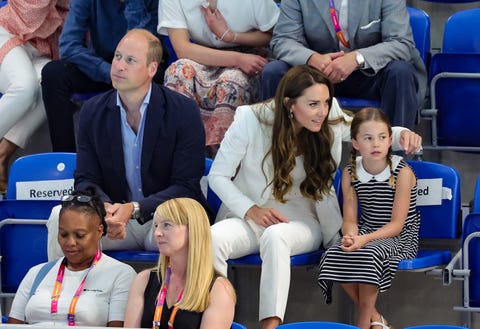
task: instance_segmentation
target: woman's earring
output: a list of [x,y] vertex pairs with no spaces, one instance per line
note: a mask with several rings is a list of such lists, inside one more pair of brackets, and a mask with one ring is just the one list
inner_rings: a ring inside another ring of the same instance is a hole
[[290,111],[288,115],[289,119],[293,119],[294,115],[293,117],[293,111]]

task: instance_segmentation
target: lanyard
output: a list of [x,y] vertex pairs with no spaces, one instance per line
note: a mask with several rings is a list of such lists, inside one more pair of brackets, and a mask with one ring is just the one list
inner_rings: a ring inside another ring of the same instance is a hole
[[337,37],[342,44],[347,48],[351,48],[349,43],[346,39],[341,28],[336,12],[335,7],[333,0],[330,0],[330,13],[332,21]]
[[[159,329],[160,327],[163,308],[167,293],[167,285],[168,287],[171,272],[171,268],[168,267],[165,281],[163,284],[157,299],[156,303],[154,316],[152,329]],[[183,289],[180,293],[174,306],[168,321],[168,329],[173,329],[173,326],[176,314],[178,311],[178,302],[182,299],[183,295]]]
[[[75,326],[75,309],[79,298],[82,291],[87,277],[91,269],[97,264],[100,259],[102,255],[101,251],[98,248],[96,254],[89,268],[80,284],[75,293],[72,299],[70,304],[67,318],[69,326]],[[58,311],[58,302],[61,292],[65,271],[65,267],[67,260],[65,257],[59,268],[51,299],[51,314],[56,314]]]

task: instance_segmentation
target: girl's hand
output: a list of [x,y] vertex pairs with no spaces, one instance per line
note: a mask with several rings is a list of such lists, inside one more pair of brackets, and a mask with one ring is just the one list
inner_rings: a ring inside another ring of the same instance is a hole
[[342,240],[342,244],[341,249],[346,252],[349,252],[354,251],[360,249],[367,243],[368,243],[368,239],[363,235],[357,235],[353,236],[348,237],[350,244],[348,245],[343,244],[343,237]]
[[350,247],[353,243],[353,236],[351,235],[344,235],[341,240],[341,243],[343,247]]

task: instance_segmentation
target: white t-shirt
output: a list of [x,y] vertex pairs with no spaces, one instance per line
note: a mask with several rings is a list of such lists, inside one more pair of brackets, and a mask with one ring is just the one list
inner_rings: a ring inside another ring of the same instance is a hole
[[[77,326],[106,326],[109,321],[123,321],[130,285],[136,273],[132,267],[103,254],[100,260],[89,273],[75,309],[75,320]],[[31,268],[22,281],[18,289],[11,307],[10,317],[25,321],[30,324],[55,325],[68,325],[67,316],[70,303],[75,292],[79,286],[87,270],[73,272],[65,268],[62,290],[58,302],[58,312],[55,316],[51,314],[51,298],[59,267],[63,258],[61,258],[46,275],[29,300],[30,291],[36,276],[40,269],[45,264],[40,264]]]
[[[232,44],[221,41],[211,32],[204,18],[200,8],[204,0],[160,0],[159,7],[159,17],[158,32],[164,35],[168,35],[167,28],[174,28],[187,29],[192,40],[197,43],[205,46],[217,48],[228,47],[232,47]],[[225,19],[230,30],[236,32],[247,32],[255,30],[267,31],[274,27],[279,17],[279,9],[274,0],[217,0],[217,7]]]

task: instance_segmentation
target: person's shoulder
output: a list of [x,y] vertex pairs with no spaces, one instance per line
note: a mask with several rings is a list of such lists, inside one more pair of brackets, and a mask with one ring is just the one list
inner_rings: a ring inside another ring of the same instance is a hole
[[243,105],[238,107],[235,112],[235,117],[245,117],[251,120],[259,121],[265,123],[269,123],[273,120],[274,114],[274,104],[273,100],[269,100],[264,102],[256,103],[249,105]]
[[116,89],[112,89],[104,92],[99,92],[99,93],[84,101],[83,106],[82,104],[81,112],[86,111],[92,111],[99,112],[99,109],[105,107],[113,102],[116,102]]

